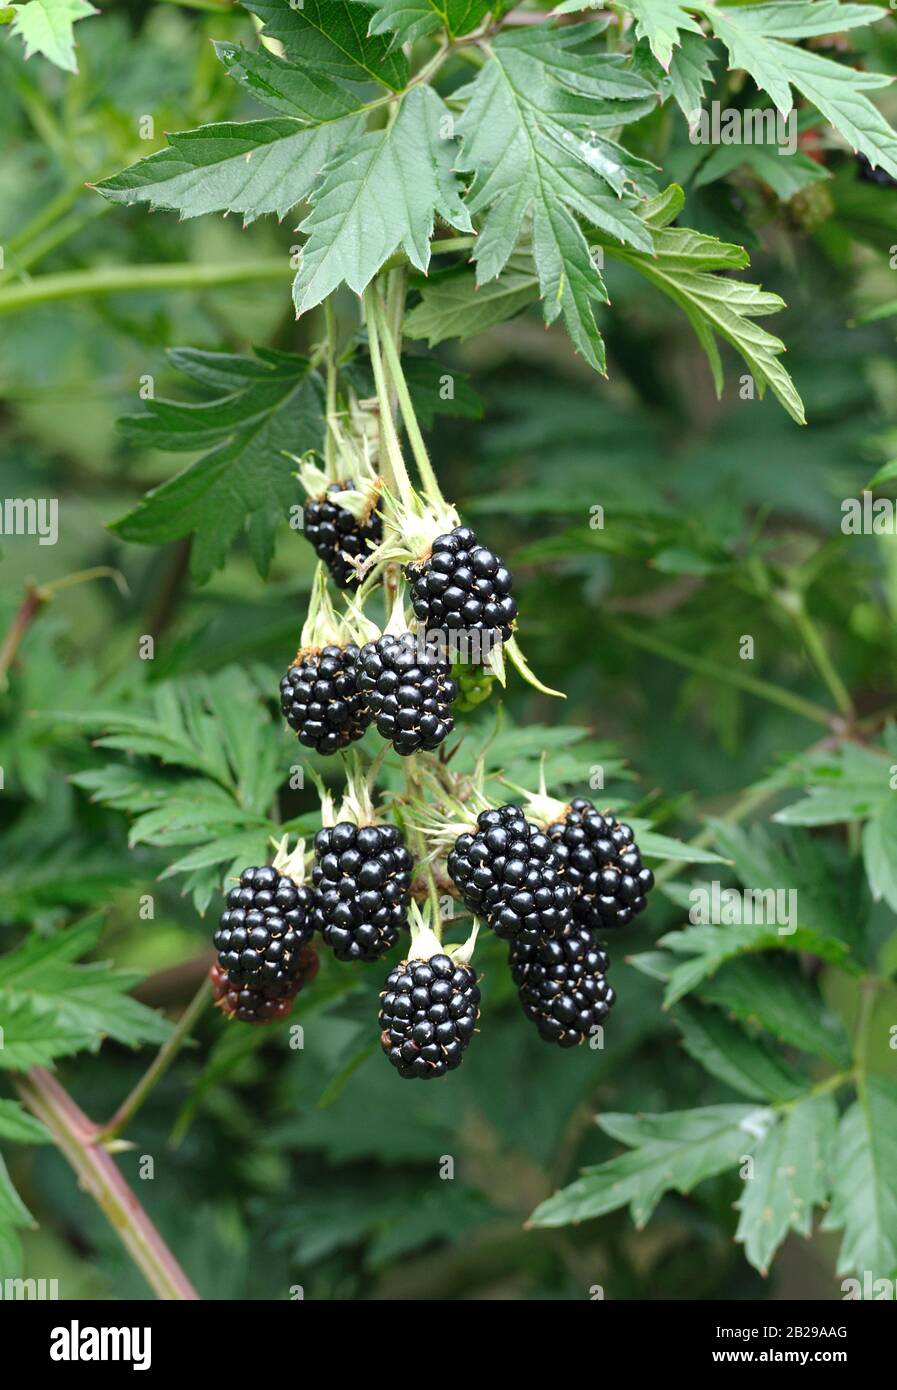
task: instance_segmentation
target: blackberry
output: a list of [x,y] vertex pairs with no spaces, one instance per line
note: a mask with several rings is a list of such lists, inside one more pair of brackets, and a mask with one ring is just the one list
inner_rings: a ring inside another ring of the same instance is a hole
[[885,170],[879,167],[874,167],[868,158],[860,153],[854,156],[859,169],[859,176],[861,180],[871,182],[884,187],[897,187],[897,181]]
[[229,1018],[252,1024],[266,1024],[276,1022],[290,1013],[296,996],[304,985],[312,980],[317,972],[319,963],[317,955],[312,946],[306,944],[300,948],[301,968],[293,991],[286,994],[272,994],[261,988],[247,986],[242,988],[233,983],[218,963],[212,966],[210,972],[214,1004]]
[[564,1048],[576,1046],[589,1037],[594,1026],[604,1021],[615,1000],[615,991],[605,981],[609,964],[607,954],[595,945],[590,931],[585,927],[573,926],[554,939],[545,941],[533,947],[512,945],[510,953],[511,974],[518,986],[519,997],[525,1014],[536,1026],[541,1037]]
[[457,629],[498,632],[503,640],[509,640],[518,609],[516,602],[511,596],[512,576],[499,557],[480,545],[475,533],[469,527],[459,526],[433,540],[430,554],[423,562],[408,564],[404,572],[410,583],[414,613],[426,630]]
[[377,730],[403,757],[421,749],[432,750],[440,745],[455,726],[450,708],[459,688],[450,673],[450,666],[429,646],[419,646],[419,640],[409,632],[398,635],[387,634],[361,648],[357,669],[357,684],[376,723]]
[[294,992],[304,967],[302,948],[311,938],[314,930],[312,915],[313,896],[308,888],[301,886],[272,866],[249,867],[242,872],[239,885],[227,892],[227,904],[213,938],[218,954],[218,963],[236,989],[248,987],[274,997]]
[[323,755],[333,754],[362,737],[371,721],[371,716],[356,683],[356,665],[359,654],[358,645],[351,643],[343,647],[332,645],[301,650],[280,683],[281,709],[289,725],[298,735],[299,742]]
[[518,806],[508,805],[496,810],[486,810],[477,817],[478,832],[460,834],[447,858],[448,871],[469,910],[483,918],[501,938],[531,943],[563,931],[571,922],[572,889],[565,881],[550,838],[526,819]]
[[344,821],[319,831],[315,838],[315,861],[311,876],[316,891],[314,919],[326,943],[340,960],[373,962],[378,959],[396,943],[400,928],[406,926],[413,862],[398,828],[390,825],[357,825]]
[[546,828],[563,868],[564,878],[574,891],[573,914],[576,921],[594,930],[602,930],[626,925],[646,907],[646,895],[654,885],[654,874],[643,865],[631,827],[608,814],[601,814],[590,801],[580,798],[572,802],[566,816]]
[[402,962],[388,974],[380,1000],[381,1047],[401,1077],[428,1079],[442,1076],[459,1065],[475,1029],[481,996],[474,971],[468,966],[456,963],[447,954],[435,954],[427,960],[413,959]]
[[356,489],[354,481],[332,482],[324,494],[307,502],[303,510],[303,531],[319,559],[325,563],[336,584],[341,588],[352,589],[358,586],[358,573],[351,560],[368,558],[372,548],[381,542],[383,534],[382,520],[374,509],[377,494],[372,494],[371,509],[365,517],[358,519],[347,509],[338,505],[338,493]]

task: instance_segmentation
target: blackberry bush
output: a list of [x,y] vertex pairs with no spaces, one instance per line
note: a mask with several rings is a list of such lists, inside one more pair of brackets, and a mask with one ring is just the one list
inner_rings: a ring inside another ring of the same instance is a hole
[[535,1025],[541,1038],[564,1048],[576,1047],[590,1036],[594,1027],[603,1023],[615,1001],[614,989],[607,984],[608,956],[594,942],[591,932],[584,927],[577,925],[566,928],[558,937],[532,945],[511,944],[509,962],[524,1013]]

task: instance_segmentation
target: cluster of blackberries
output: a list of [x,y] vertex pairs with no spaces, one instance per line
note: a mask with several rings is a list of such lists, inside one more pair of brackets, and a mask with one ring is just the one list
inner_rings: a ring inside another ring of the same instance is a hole
[[358,586],[358,571],[352,560],[365,560],[382,539],[382,519],[372,507],[366,518],[359,519],[339,504],[338,496],[340,492],[355,489],[353,481],[331,483],[322,497],[308,501],[303,509],[303,532],[313,547],[318,558],[324,561],[338,587],[350,589]]
[[631,827],[618,821],[611,815],[602,815],[587,799],[575,799],[563,819],[548,826],[547,833],[553,843],[555,854],[563,867],[564,878],[574,891],[573,912],[577,922],[598,931],[627,924],[646,907],[646,894],[653,887],[654,877],[650,869],[643,866]]
[[457,963],[445,954],[435,954],[426,961],[414,959],[402,962],[389,973],[380,996],[381,1047],[402,1078],[432,1079],[444,1075],[458,1066],[475,1029],[479,1011],[480,993],[474,971],[468,966]]
[[407,565],[405,573],[411,585],[414,612],[425,630],[456,630],[461,629],[500,633],[502,640],[509,640],[518,611],[516,602],[511,596],[512,576],[499,557],[481,545],[471,527],[459,526],[433,540],[430,555],[421,562]]
[[315,861],[311,875],[315,890],[314,923],[339,960],[375,962],[394,945],[407,919],[413,863],[398,827],[388,825],[359,827],[349,822],[340,822],[331,828],[322,828],[315,837]]

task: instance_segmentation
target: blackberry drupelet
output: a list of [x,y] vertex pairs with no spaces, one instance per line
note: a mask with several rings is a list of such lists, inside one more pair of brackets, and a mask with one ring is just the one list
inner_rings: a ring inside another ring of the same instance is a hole
[[376,723],[377,732],[392,743],[399,755],[407,756],[421,749],[432,750],[439,746],[453,729],[454,721],[450,711],[458,689],[447,663],[440,659],[438,653],[422,644],[410,632],[397,635],[387,634],[361,648],[357,666],[357,684]]
[[575,920],[595,931],[626,925],[646,907],[646,895],[654,885],[654,874],[643,865],[631,827],[608,814],[601,814],[590,801],[580,798],[573,801],[565,817],[548,826],[547,831],[563,868],[564,878],[574,891],[573,912]]
[[426,961],[413,959],[401,962],[387,976],[380,1006],[381,1045],[390,1062],[404,1078],[430,1079],[442,1076],[459,1065],[475,1029],[479,1011],[480,993],[474,972],[469,966],[456,963],[446,954],[435,954]]
[[576,1046],[589,1037],[594,1026],[603,1022],[615,1000],[615,991],[607,984],[606,975],[609,964],[606,953],[597,947],[588,928],[574,925],[558,937],[533,946],[512,944],[509,961],[524,1013],[536,1026],[541,1038],[565,1048]]
[[469,527],[459,526],[433,540],[430,555],[421,562],[407,565],[405,574],[411,586],[413,609],[421,625],[425,630],[458,629],[498,632],[503,640],[509,640],[518,609],[516,602],[511,596],[512,576],[500,558],[480,544],[474,532]]
[[346,646],[327,645],[319,649],[312,648],[301,651],[280,682],[281,709],[289,725],[296,733],[300,743],[323,755],[334,754],[362,737],[372,719],[356,683],[359,647],[351,642]]
[[213,937],[220,966],[236,989],[248,987],[273,996],[294,993],[305,965],[302,949],[313,935],[313,894],[273,867],[263,866],[244,869],[239,884],[227,893],[227,904]]
[[448,872],[461,893],[466,906],[504,939],[531,943],[558,934],[571,923],[572,889],[565,881],[550,838],[525,818],[519,806],[509,805],[496,810],[486,810],[477,817],[478,832],[459,835],[447,859]]
[[395,944],[400,928],[406,926],[413,862],[399,829],[390,825],[357,825],[344,821],[319,831],[315,838],[315,861],[311,875],[316,892],[314,922],[339,960],[374,962]]
[[325,563],[336,584],[341,588],[352,589],[358,586],[358,576],[355,567],[344,558],[366,559],[383,538],[382,519],[373,508],[376,504],[376,494],[372,494],[372,508],[365,518],[359,519],[339,504],[338,496],[341,491],[355,490],[356,484],[352,481],[332,482],[323,495],[309,500],[303,510],[303,531],[319,559]]

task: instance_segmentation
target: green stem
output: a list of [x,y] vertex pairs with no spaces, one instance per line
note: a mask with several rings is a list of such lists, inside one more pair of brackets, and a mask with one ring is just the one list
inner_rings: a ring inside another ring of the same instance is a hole
[[390,406],[388,387],[384,371],[379,336],[376,286],[372,283],[363,293],[371,359],[378,399],[382,437],[385,445],[384,462],[388,461],[391,469],[391,477],[386,480],[395,486],[404,505],[410,510],[414,511],[414,494],[404,461]]
[[707,678],[725,683],[773,703],[813,722],[831,728],[833,719],[832,713],[820,705],[772,683],[728,668],[712,660],[687,653],[660,639],[605,617],[603,623],[610,633],[635,646],[659,656]]
[[421,478],[424,492],[428,498],[438,506],[445,506],[434,471],[431,464],[413,406],[405,377],[401,366],[400,353],[391,334],[379,301],[375,300],[382,330],[382,343],[391,380],[393,384],[409,441]]
[[158,1297],[167,1300],[197,1300],[199,1296],[166,1244],[151,1222],[108,1151],[95,1143],[97,1129],[54,1077],[42,1068],[34,1068],[27,1075],[13,1076],[13,1082],[23,1102],[44,1125],[58,1148],[76,1174],[80,1187],[92,1197]]
[[817,626],[807,611],[802,595],[792,590],[786,590],[776,595],[777,602],[792,621],[820,675],[827,686],[840,712],[847,718],[852,720],[855,713],[853,703],[848,691],[832,662]]
[[19,253],[9,252],[13,263],[0,277],[0,286],[18,279],[33,265],[47,256],[60,245],[74,237],[98,218],[107,214],[112,205],[107,203],[98,203],[85,213],[73,213],[57,221],[42,234],[33,238],[27,250]]
[[281,257],[250,261],[203,264],[142,264],[130,266],[109,266],[44,275],[24,283],[0,288],[0,315],[11,313],[42,303],[116,293],[165,289],[202,289],[238,284],[285,280],[290,273],[288,259]]
[[152,1090],[168,1069],[205,1008],[211,993],[211,982],[205,978],[196,994],[179,1019],[172,1033],[161,1047],[153,1062],[117,1110],[108,1124],[97,1131],[95,1138],[96,1143],[104,1144],[118,1136],[129,1123]]
[[[745,790],[719,819],[729,824],[737,824],[766,801],[774,796],[778,788],[765,784],[759,784]],[[682,860],[665,860],[655,872],[655,883],[660,884],[676,874],[682,868]],[[714,840],[714,829],[707,827],[687,843],[694,848],[707,848]]]
[[325,456],[325,470],[330,481],[334,479],[333,467],[334,451],[330,422],[336,413],[337,384],[336,347],[336,324],[332,296],[328,296],[324,303],[326,380],[326,409],[327,423],[324,442]]

